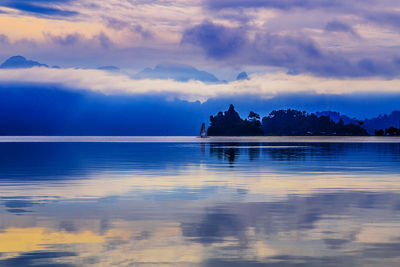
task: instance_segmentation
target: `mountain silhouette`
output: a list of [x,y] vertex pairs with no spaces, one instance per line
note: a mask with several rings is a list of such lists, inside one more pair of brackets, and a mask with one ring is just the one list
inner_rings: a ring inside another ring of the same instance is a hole
[[378,130],[393,127],[400,128],[400,111],[393,111],[391,114],[387,115],[388,114],[380,115],[377,117],[364,120],[364,128],[367,129],[370,133],[374,132],[374,130]]
[[111,66],[111,65],[109,66],[101,66],[96,69],[101,70],[116,72],[119,72],[120,70],[121,69],[115,66]]
[[328,117],[337,124],[340,120],[341,119],[343,120],[344,124],[358,124],[360,120],[359,120],[355,118],[351,118],[345,115],[340,114],[339,112],[333,111],[323,111],[319,112],[315,112],[315,115],[319,117],[324,116]]
[[361,120],[355,118],[351,118],[345,115],[340,114],[339,112],[329,111],[324,111],[320,112],[315,113],[318,117],[325,116],[329,117],[333,122],[338,123],[340,119],[346,124],[357,124],[361,123],[362,127],[367,130],[369,134],[374,134],[374,130],[383,130],[387,128],[394,127],[400,127],[400,111],[394,111],[389,114],[382,114],[377,117],[370,118]]
[[249,80],[248,74],[246,72],[242,72],[238,74],[236,80]]
[[48,65],[44,64],[31,60],[27,60],[25,57],[21,56],[13,56],[9,58],[6,61],[0,65],[0,68],[3,69],[14,69],[23,68],[42,67],[48,67]]
[[134,74],[134,78],[139,79],[171,79],[184,82],[191,80],[195,80],[205,82],[219,82],[218,78],[212,74],[208,72],[199,70],[190,65],[178,64],[158,64],[154,69],[150,68],[147,68],[135,75]]

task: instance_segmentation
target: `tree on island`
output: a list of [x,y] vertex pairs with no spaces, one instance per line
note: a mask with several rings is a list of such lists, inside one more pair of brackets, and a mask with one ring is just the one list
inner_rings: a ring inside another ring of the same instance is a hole
[[267,116],[262,119],[262,129],[266,135],[279,136],[302,136],[306,135],[323,136],[331,135],[344,136],[367,136],[368,134],[366,130],[359,125],[353,124],[345,124],[341,118],[337,124],[327,116],[317,116],[313,113],[309,114],[305,111],[300,111],[289,109],[286,110],[274,110]]
[[374,135],[377,136],[384,136],[385,134],[384,130],[383,129],[377,130],[375,128],[374,133]]
[[247,119],[242,119],[239,115],[235,110],[233,105],[231,104],[228,110],[224,112],[220,112],[215,116],[210,116],[210,125],[207,131],[207,136],[261,136],[264,134],[261,128],[260,117],[257,113],[251,112],[250,113]]
[[[317,136],[367,136],[368,132],[361,126],[362,122],[346,124],[341,117],[338,122],[333,121],[329,116],[318,116],[312,113],[310,114],[305,111],[300,111],[291,109],[283,110],[274,110],[267,116],[262,119],[262,124],[260,121],[260,116],[252,110],[246,119],[242,119],[235,110],[232,104],[226,112],[220,112],[215,116],[210,116],[210,126],[207,130],[207,136],[259,136],[263,135],[274,136],[304,136],[308,135]],[[387,129],[388,134],[395,134],[397,129]]]
[[400,136],[400,129],[396,128],[392,126],[391,127],[384,129],[386,130],[381,129],[379,130],[375,130],[374,133],[377,136]]

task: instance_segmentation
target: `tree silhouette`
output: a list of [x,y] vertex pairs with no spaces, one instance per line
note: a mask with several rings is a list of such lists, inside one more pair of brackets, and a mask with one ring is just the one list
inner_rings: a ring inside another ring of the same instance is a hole
[[369,134],[360,125],[350,124],[345,125],[341,118],[337,124],[327,116],[317,116],[313,113],[309,114],[305,111],[300,111],[289,109],[285,110],[274,110],[267,116],[262,119],[262,129],[266,135],[290,136],[319,135],[357,136],[364,136]]
[[[360,123],[352,124],[347,124],[341,119],[336,123],[327,116],[318,116],[312,113],[310,114],[305,111],[300,111],[291,109],[283,110],[274,110],[267,116],[262,119],[262,124],[260,121],[260,115],[252,111],[248,115],[247,119],[242,119],[235,110],[233,105],[230,105],[228,110],[224,112],[220,112],[215,116],[210,116],[210,126],[207,130],[208,136],[256,136],[260,135],[281,136],[303,136],[307,135],[322,136],[330,135],[345,136],[368,136],[366,129],[362,128]],[[390,135],[400,134],[396,128],[392,127],[383,134]]]
[[263,131],[261,129],[260,116],[254,112],[250,112],[248,119],[243,120],[235,110],[233,105],[231,104],[228,110],[224,112],[220,112],[215,116],[210,116],[210,126],[207,130],[207,135],[210,136],[258,136],[263,135]]

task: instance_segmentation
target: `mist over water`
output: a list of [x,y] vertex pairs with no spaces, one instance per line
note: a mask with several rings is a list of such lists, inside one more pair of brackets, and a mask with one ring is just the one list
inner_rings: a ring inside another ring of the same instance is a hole
[[[262,117],[267,116],[271,111],[288,108],[313,112],[330,110],[339,112],[343,115],[358,119],[373,118],[383,114],[390,114],[397,109],[400,98],[400,93],[375,93],[335,95],[308,93],[278,94],[270,98],[265,98],[255,95],[241,95],[223,96],[210,98],[203,102],[182,100],[178,97],[166,94],[135,95],[125,94],[105,94],[77,88],[69,88],[58,84],[48,83],[8,83],[0,82],[0,126],[0,135],[5,136],[140,136],[154,135],[159,136],[173,136],[178,135],[191,136],[199,134],[202,123],[208,126],[210,116],[227,109],[230,104],[234,104],[241,117],[247,117],[250,111],[254,111]],[[398,126],[397,119],[393,125]],[[382,129],[390,127],[387,125]]]
[[124,139],[71,142],[32,142],[0,142],[0,252],[0,266],[270,266],[397,266],[400,256],[400,143],[391,138],[391,143],[370,139],[374,142],[348,142],[333,140],[326,142],[316,139],[291,141],[260,139],[200,140],[176,137],[167,139],[139,140],[128,142]]

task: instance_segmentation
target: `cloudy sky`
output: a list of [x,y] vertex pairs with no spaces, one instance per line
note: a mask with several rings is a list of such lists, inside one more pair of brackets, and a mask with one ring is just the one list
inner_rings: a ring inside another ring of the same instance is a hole
[[[207,85],[195,83],[190,86],[172,82],[162,88],[156,83],[146,86],[130,79],[129,75],[107,75],[99,72],[90,75],[97,78],[86,81],[82,77],[89,73],[73,72],[76,78],[63,82],[74,83],[98,90],[100,85],[109,85],[108,89],[135,91],[141,85],[141,90],[158,91],[178,91],[186,95],[188,99],[210,97],[226,92],[247,91],[264,94],[279,91],[288,92],[310,90],[319,93],[348,93],[363,91],[398,91],[400,71],[400,3],[396,0],[176,0],[113,0],[105,1],[83,0],[2,0],[0,4],[0,60],[4,60],[13,55],[21,55],[51,65],[57,65],[67,68],[94,68],[105,65],[117,66],[130,75],[148,67],[153,67],[161,62],[188,64],[215,74],[221,80],[233,81],[239,72],[247,71],[252,79],[241,84]],[[48,70],[39,77],[45,80],[60,79],[64,71]],[[17,80],[27,80],[25,71],[16,71],[10,76]],[[185,92],[191,88],[197,92],[204,87],[208,87],[199,95]],[[9,73],[1,72],[2,80],[11,80]],[[38,76],[31,73],[31,78],[36,82]]]

